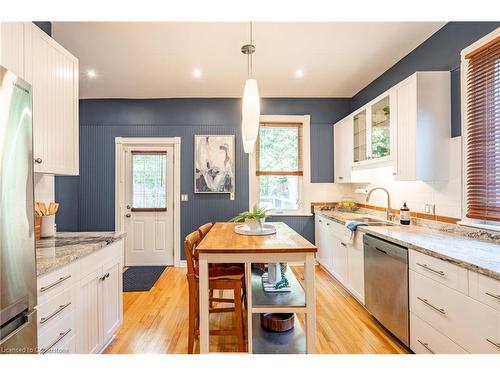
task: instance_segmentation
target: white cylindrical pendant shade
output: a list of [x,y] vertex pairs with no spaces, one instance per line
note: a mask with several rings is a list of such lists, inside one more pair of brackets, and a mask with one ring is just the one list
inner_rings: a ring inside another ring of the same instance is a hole
[[253,153],[255,143],[258,137],[260,116],[260,101],[257,82],[255,79],[247,79],[245,83],[242,105],[242,135],[244,150],[245,153]]

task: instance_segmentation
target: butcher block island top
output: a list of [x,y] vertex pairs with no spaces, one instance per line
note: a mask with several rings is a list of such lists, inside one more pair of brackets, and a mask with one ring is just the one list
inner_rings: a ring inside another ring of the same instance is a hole
[[[237,223],[216,223],[196,248],[199,254],[200,328],[200,353],[209,353],[209,314],[208,267],[209,263],[245,263],[247,315],[247,352],[256,354],[267,353],[277,354],[294,353],[316,353],[316,308],[315,285],[315,257],[316,247],[283,222],[274,222],[270,224],[276,228],[276,234],[248,236],[236,233],[234,229]],[[283,263],[291,262],[304,264],[305,291],[290,271],[287,271],[291,289],[289,294],[264,293],[261,278],[252,269],[252,263]],[[266,331],[260,326],[260,317],[261,313],[305,313],[305,330],[296,318],[294,328],[288,332],[278,333]]]
[[230,253],[235,254],[242,253],[286,253],[309,252],[313,253],[317,252],[317,247],[305,239],[283,222],[273,222],[272,224],[276,229],[276,233],[271,235],[256,235],[252,236],[239,234],[234,231],[234,228],[241,223],[221,223],[215,224],[206,237],[199,245],[197,249],[199,253]]

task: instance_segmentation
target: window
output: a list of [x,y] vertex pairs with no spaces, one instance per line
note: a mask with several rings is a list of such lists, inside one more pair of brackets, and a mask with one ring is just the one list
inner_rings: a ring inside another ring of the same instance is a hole
[[166,211],[167,194],[166,187],[166,167],[167,155],[166,151],[132,151],[132,211]]
[[500,221],[500,37],[498,29],[493,38],[491,36],[484,39],[470,48],[462,52],[465,79],[462,83],[466,97],[464,116],[465,128],[463,133],[467,139],[464,143],[465,151],[465,170],[464,174],[466,202],[465,213],[466,218],[481,223],[498,225]]
[[258,202],[260,207],[272,210],[297,210],[301,208],[301,186],[303,173],[302,168],[302,123],[261,123],[258,140],[256,144],[256,174],[258,181]]

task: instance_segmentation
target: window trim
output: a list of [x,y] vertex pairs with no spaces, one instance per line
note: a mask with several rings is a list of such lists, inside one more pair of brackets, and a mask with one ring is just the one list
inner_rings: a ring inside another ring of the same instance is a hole
[[[302,174],[301,181],[299,185],[299,209],[295,210],[288,210],[270,211],[268,216],[311,216],[310,201],[305,198],[310,196],[311,185],[310,168],[310,115],[260,115],[260,122],[267,123],[302,123]],[[259,192],[258,179],[256,175],[256,153],[249,154],[249,209],[251,209],[258,200]]]
[[500,222],[476,219],[470,218],[466,216],[467,210],[467,176],[465,172],[467,168],[467,90],[468,92],[467,81],[468,65],[469,61],[466,57],[478,49],[483,48],[497,38],[500,37],[500,27],[470,45],[461,51],[460,79],[461,89],[461,123],[462,145],[462,210],[461,214],[462,220],[458,224],[460,225],[484,229],[500,231]]

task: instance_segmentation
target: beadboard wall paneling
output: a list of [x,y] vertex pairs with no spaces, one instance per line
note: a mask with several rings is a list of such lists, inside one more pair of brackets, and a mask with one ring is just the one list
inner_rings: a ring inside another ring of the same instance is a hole
[[[243,151],[240,134],[241,101],[237,99],[157,99],[137,100],[115,99],[80,100],[80,177],[56,177],[56,200],[61,203],[57,221],[59,231],[105,231],[114,230],[114,199],[115,137],[181,137],[181,192],[189,195],[189,202],[181,202],[181,239],[200,225],[210,221],[226,221],[248,207],[248,156]],[[311,114],[311,168],[313,182],[333,182],[333,165],[332,124],[348,114],[350,107],[348,99],[284,99],[262,99],[262,114]],[[236,187],[235,200],[231,201],[228,194],[194,194],[193,179],[194,138],[195,134],[234,134],[236,139],[235,176]],[[314,223],[312,217],[277,217],[269,220],[286,222],[310,241],[314,241]]]

